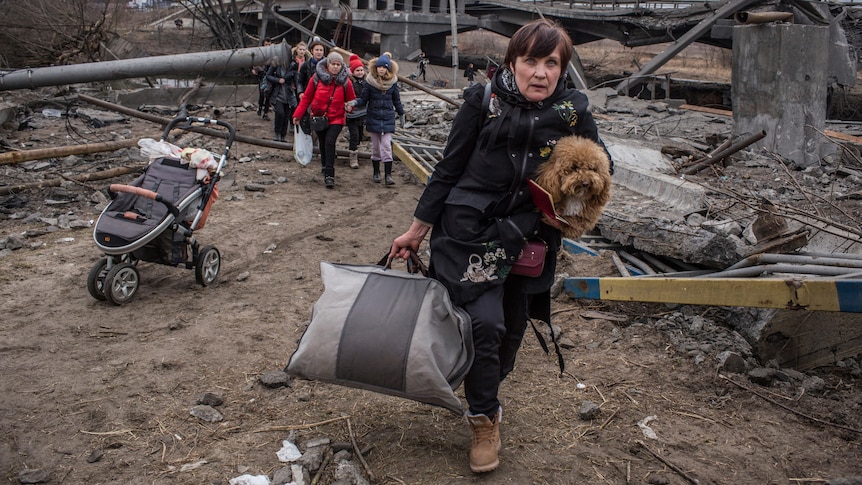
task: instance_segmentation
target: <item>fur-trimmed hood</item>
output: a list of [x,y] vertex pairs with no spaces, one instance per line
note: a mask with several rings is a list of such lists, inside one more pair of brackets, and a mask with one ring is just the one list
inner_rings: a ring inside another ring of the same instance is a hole
[[390,59],[391,68],[389,72],[390,77],[386,79],[380,77],[377,71],[376,65],[379,57],[374,57],[368,64],[369,71],[365,78],[371,87],[385,92],[386,91],[398,82],[398,75],[399,67],[396,61]]
[[315,67],[315,72],[320,80],[325,84],[329,84],[333,82],[333,77],[336,84],[341,85],[345,84],[348,79],[349,73],[345,65],[342,62],[342,67],[338,74],[334,76],[328,71],[328,59],[325,57],[318,61]]

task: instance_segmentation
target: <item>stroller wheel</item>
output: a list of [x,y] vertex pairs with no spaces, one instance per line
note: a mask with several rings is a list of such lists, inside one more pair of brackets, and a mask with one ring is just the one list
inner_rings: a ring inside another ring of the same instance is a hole
[[195,271],[196,281],[200,284],[205,287],[211,284],[217,279],[220,268],[220,254],[217,248],[210,246],[204,246],[201,250],[195,262]]
[[90,270],[87,281],[87,287],[88,291],[93,298],[103,301],[106,299],[104,292],[104,283],[107,272],[106,265],[107,267],[107,262],[105,258],[101,258]]
[[121,305],[127,303],[133,299],[136,294],[140,282],[139,273],[135,266],[125,262],[117,264],[109,271],[105,277],[103,286],[105,299],[115,305]]

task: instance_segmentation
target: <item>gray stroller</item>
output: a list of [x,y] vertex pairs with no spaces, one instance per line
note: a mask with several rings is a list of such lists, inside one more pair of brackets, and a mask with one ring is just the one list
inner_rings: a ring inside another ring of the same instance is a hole
[[197,125],[220,126],[228,131],[226,145],[215,170],[199,180],[197,169],[178,158],[168,157],[157,158],[150,163],[143,174],[128,185],[113,184],[108,188],[113,199],[102,212],[95,225],[94,238],[96,245],[105,255],[90,270],[87,282],[88,291],[96,300],[105,300],[117,306],[130,302],[136,295],[140,282],[137,266],[140,261],[194,269],[197,282],[203,286],[211,285],[218,277],[221,262],[219,250],[213,246],[201,246],[192,234],[204,225],[211,206],[217,196],[217,184],[222,174],[236,130],[225,121],[184,116],[173,119],[164,129],[161,139],[164,143],[172,129],[177,128],[187,130]]

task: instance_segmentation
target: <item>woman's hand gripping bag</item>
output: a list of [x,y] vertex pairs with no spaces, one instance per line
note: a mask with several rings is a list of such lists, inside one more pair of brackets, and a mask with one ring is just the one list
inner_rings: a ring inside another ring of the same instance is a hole
[[437,281],[422,275],[395,270],[379,265],[355,265],[320,262],[324,292],[314,306],[311,320],[285,370],[291,376],[373,391],[443,407],[457,413],[463,413],[462,401],[454,394],[472,364],[473,352],[470,317],[464,310],[451,304],[447,290]]

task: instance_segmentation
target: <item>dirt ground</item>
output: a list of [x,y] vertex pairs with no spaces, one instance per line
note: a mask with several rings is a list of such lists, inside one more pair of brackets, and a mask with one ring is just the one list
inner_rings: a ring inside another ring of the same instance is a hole
[[[22,470],[42,470],[51,484],[224,484],[241,474],[271,475],[283,466],[275,455],[292,432],[299,446],[320,436],[368,449],[366,477],[373,484],[629,484],[815,484],[862,474],[862,397],[858,377],[831,367],[810,372],[826,381],[822,390],[809,391],[792,382],[764,388],[743,375],[719,373],[713,358],[700,363],[675,348],[654,322],[680,308],[574,300],[563,294],[554,300],[554,322],[574,345],[563,349],[567,371],[561,378],[553,354],[545,355],[529,330],[514,372],[501,388],[503,410],[501,465],[497,471],[477,477],[468,470],[469,429],[463,418],[448,411],[392,397],[310,381],[292,380],[289,387],[267,388],[259,382],[261,375],[283,369],[311,316],[312,306],[322,292],[318,262],[374,263],[386,252],[392,240],[406,229],[423,186],[401,164],[396,165],[396,186],[373,184],[368,160],[352,171],[343,159],[337,162],[337,188],[325,190],[316,162],[302,168],[283,151],[237,142],[207,226],[196,234],[201,243],[217,245],[223,259],[219,279],[206,289],[196,284],[192,270],[140,263],[141,287],[135,300],[121,307],[92,299],[86,288],[88,271],[100,256],[89,228],[53,231],[44,221],[12,218],[18,211],[50,218],[63,215],[95,220],[101,207],[89,197],[117,180],[26,191],[27,205],[0,216],[0,238],[21,234],[26,246],[0,259],[0,469],[8,482],[17,484]],[[37,149],[69,143],[69,138],[159,137],[155,124],[133,119],[123,125],[91,128],[76,121],[40,120],[40,128],[25,131],[3,130],[4,141]],[[560,272],[599,276],[615,274],[611,261],[582,255],[564,263]],[[204,392],[221,396],[224,420],[209,424],[189,414]],[[269,125],[249,110],[230,117],[243,135],[269,137]],[[580,419],[578,409],[585,400],[601,406],[594,419]],[[115,156],[100,159],[89,168],[128,165],[132,162]],[[334,464],[323,470],[317,483],[333,483]],[[7,181],[22,175],[8,165],[3,172]],[[686,311],[705,316],[714,309],[696,307]],[[649,438],[638,422],[654,431],[657,439]],[[73,200],[68,204],[45,203],[57,199]]]

